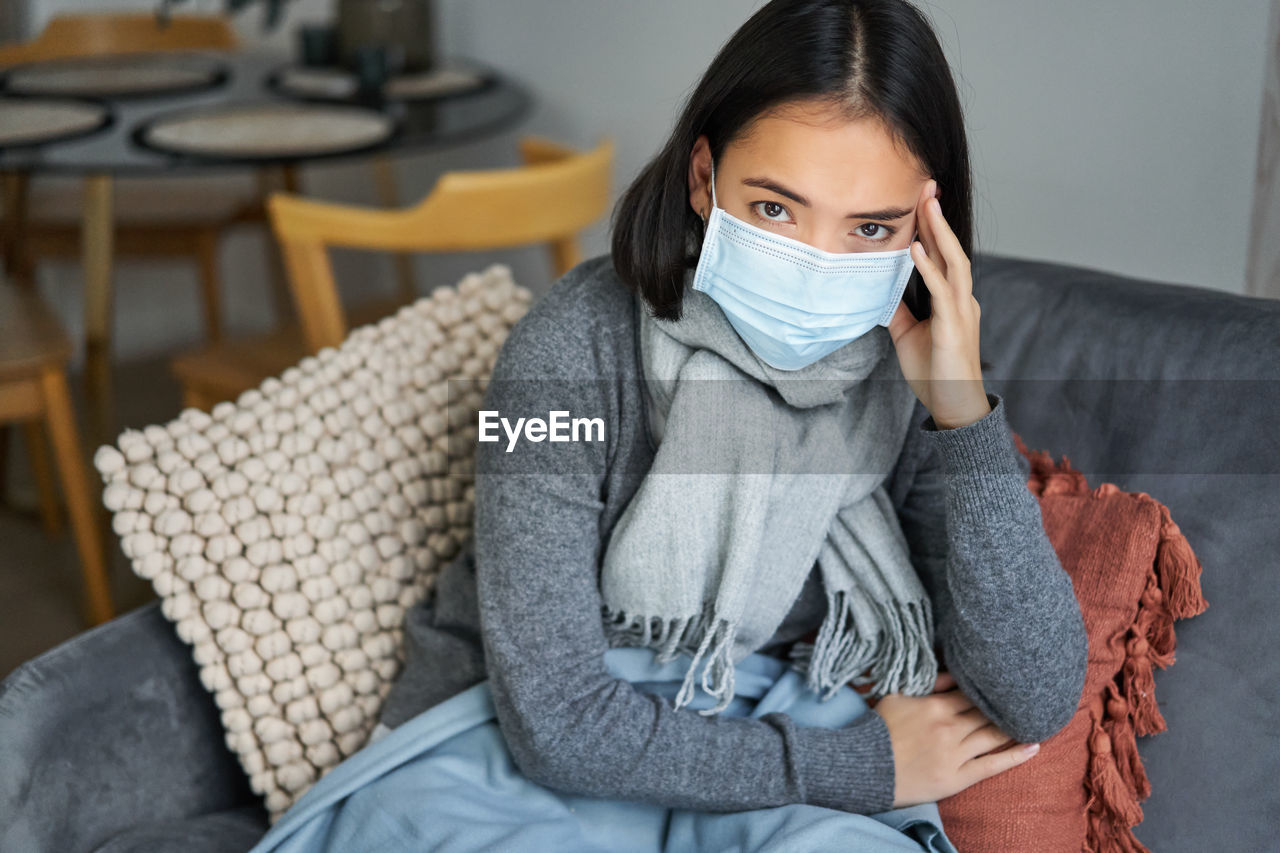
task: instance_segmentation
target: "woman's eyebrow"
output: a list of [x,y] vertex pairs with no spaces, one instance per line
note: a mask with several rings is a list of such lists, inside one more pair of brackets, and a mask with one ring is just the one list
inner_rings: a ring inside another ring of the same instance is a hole
[[[766,189],[788,198],[806,207],[810,206],[809,199],[793,191],[788,189],[768,178],[760,177],[744,178],[742,184]],[[876,211],[847,214],[846,219],[866,219],[882,221],[889,221],[902,218],[912,213],[915,208],[887,208]]]

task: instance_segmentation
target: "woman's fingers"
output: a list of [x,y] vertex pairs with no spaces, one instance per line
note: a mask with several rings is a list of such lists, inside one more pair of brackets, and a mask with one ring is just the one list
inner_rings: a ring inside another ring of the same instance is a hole
[[992,751],[1014,742],[1010,737],[992,723],[988,722],[974,730],[961,739],[960,743],[970,759],[983,756]]
[[1025,744],[1014,742],[1008,748],[988,754],[982,754],[962,764],[960,768],[960,774],[968,779],[967,786],[1013,768],[1033,757],[1034,753],[1027,754],[1024,750]]
[[918,200],[916,215],[916,228],[919,240],[924,247],[929,257],[941,268],[944,263],[933,232],[933,226],[929,217],[927,207],[929,201],[933,196],[931,188],[936,186],[936,181],[927,181],[922,189],[921,196]]
[[932,316],[940,322],[950,322],[955,313],[955,298],[953,288],[948,284],[945,276],[927,253],[919,241],[914,241],[911,245],[911,257],[930,294]]
[[[950,266],[940,243],[941,232],[945,231],[954,239],[942,215],[934,210],[936,202],[932,190],[936,185],[936,181],[930,180],[923,189],[917,206],[916,227],[918,239],[912,243],[912,257],[924,280],[934,305],[933,313],[944,317],[953,315],[953,307],[956,303],[956,289],[949,281]],[[915,245],[916,241],[921,245],[918,249]]]
[[940,203],[936,198],[931,198],[926,204],[926,220],[929,226],[931,235],[935,241],[943,259],[948,274],[947,279],[954,289],[957,298],[967,298],[971,293],[971,281],[969,273],[969,260],[958,239],[947,222],[941,210]]

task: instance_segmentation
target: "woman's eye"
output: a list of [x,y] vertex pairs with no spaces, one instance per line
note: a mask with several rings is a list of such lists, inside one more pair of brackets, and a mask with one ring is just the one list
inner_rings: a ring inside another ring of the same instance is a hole
[[[855,228],[855,233],[865,238],[878,242],[887,240],[893,236],[894,231],[878,223],[866,223]],[[876,237],[866,231],[869,229],[880,229],[875,233]]]
[[[775,201],[760,201],[750,205],[758,218],[766,222],[784,224],[790,222],[787,209],[783,204]],[[871,242],[885,242],[892,238],[896,230],[878,223],[865,223],[855,228],[854,234]]]
[[785,222],[789,220],[778,217],[787,213],[786,207],[776,201],[763,201],[752,204],[753,209],[760,218],[766,221],[773,222]]

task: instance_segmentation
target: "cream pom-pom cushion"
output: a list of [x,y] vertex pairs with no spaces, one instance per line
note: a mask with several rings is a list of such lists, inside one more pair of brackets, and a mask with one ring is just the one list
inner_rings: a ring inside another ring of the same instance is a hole
[[130,430],[97,451],[94,462],[105,481],[104,500],[135,572],[152,583],[180,639],[191,645],[201,678],[220,710],[226,739],[274,821],[322,775],[364,745],[402,662],[402,623],[406,610],[430,591],[439,568],[457,553],[471,530],[477,413],[486,381],[506,335],[532,302],[529,290],[514,284],[509,267],[497,264],[442,288],[376,324],[354,330],[338,349],[328,348],[208,413],[189,408],[168,424]]

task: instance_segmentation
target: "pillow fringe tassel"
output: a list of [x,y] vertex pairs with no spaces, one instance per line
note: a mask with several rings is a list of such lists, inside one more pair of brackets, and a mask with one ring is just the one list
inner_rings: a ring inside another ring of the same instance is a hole
[[1137,795],[1122,774],[1113,749],[1112,738],[1103,727],[1104,707],[1101,696],[1095,696],[1091,702],[1090,713],[1092,728],[1088,739],[1089,749],[1089,772],[1086,780],[1089,832],[1083,849],[1088,853],[1111,853],[1116,850],[1128,853],[1151,853],[1132,833],[1129,827],[1140,823],[1144,816]]
[[1157,554],[1157,565],[1161,578],[1161,583],[1173,618],[1183,619],[1198,615],[1208,608],[1208,602],[1202,597],[1200,580],[1202,572],[1202,566],[1179,527],[1171,518],[1168,508],[1159,503],[1162,519],[1161,536]]
[[[1154,667],[1166,668],[1175,661],[1175,620],[1197,615],[1209,607],[1201,592],[1202,566],[1166,506],[1145,493],[1134,493],[1137,498],[1153,502],[1159,508],[1161,523],[1155,557],[1132,625],[1127,629],[1126,656],[1120,672],[1090,703],[1089,770],[1086,780],[1088,832],[1081,853],[1152,853],[1131,831],[1144,817],[1140,803],[1151,794],[1151,784],[1137,749],[1136,737],[1164,731],[1168,728],[1155,700]],[[1105,483],[1090,491],[1083,473],[1072,469],[1066,455],[1058,465],[1047,451],[1030,451],[1015,431],[1013,438],[1018,450],[1032,463],[1028,487],[1034,494],[1091,493],[1098,497],[1121,491],[1115,484]]]

